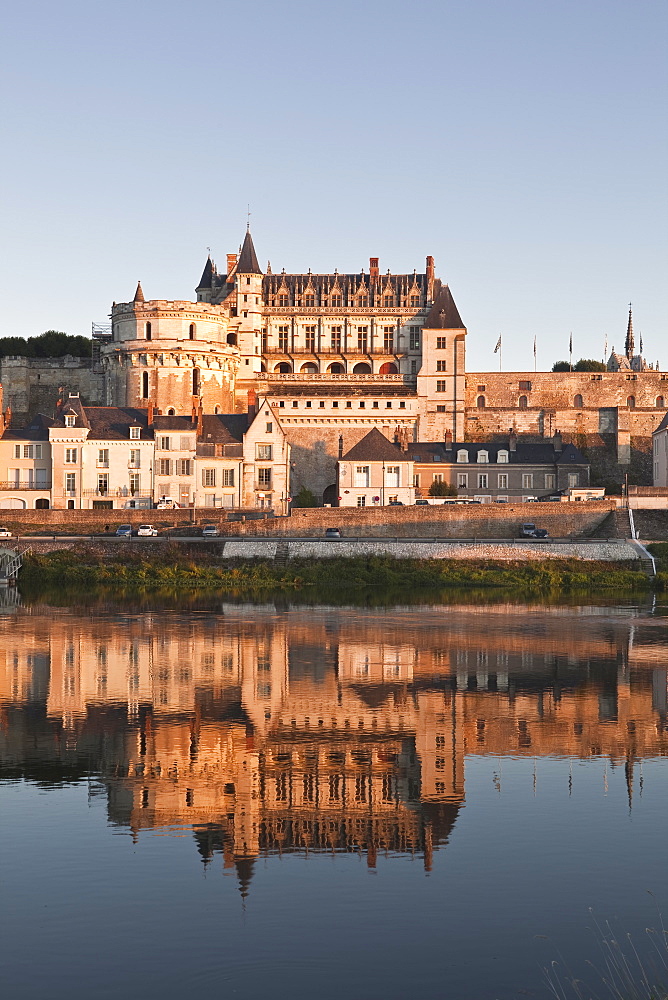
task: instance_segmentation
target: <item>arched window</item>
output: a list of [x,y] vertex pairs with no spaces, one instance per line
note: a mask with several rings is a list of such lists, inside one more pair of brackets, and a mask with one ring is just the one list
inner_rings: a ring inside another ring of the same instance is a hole
[[196,329],[195,324],[190,324],[189,329],[189,339],[194,341],[195,337],[195,333]]
[[485,450],[479,450],[477,456],[477,462],[481,464],[488,463],[488,452]]
[[574,407],[579,409],[583,407],[583,398],[581,394],[576,394],[574,398]]
[[148,341],[152,339],[152,329],[151,322],[146,322],[145,327],[145,337]]
[[344,374],[345,370],[343,364],[339,362],[334,362],[328,366],[327,371],[332,374]]
[[485,396],[480,394],[477,398],[476,404],[478,409],[484,409],[486,404]]
[[175,414],[175,409],[172,407],[171,407],[167,409],[167,415],[172,416],[176,415]]
[[519,396],[519,409],[526,410],[528,406],[528,400],[526,395]]
[[657,396],[655,404],[656,408],[661,409],[665,408],[665,401],[663,396]]
[[312,362],[307,362],[300,367],[300,372],[306,374],[314,374],[318,373],[318,365]]
[[627,398],[627,405],[629,409],[634,409],[636,404],[635,396],[632,395]]
[[214,414],[218,415],[220,412],[220,408],[217,404],[214,408]]
[[292,367],[290,363],[285,362],[281,362],[275,367],[274,371],[281,374],[288,374],[292,373]]
[[149,374],[146,370],[142,375],[142,398],[148,398],[149,394]]
[[192,396],[200,396],[200,370],[197,368],[193,368],[192,375]]
[[460,449],[457,453],[457,463],[468,463],[469,459],[467,450]]
[[353,366],[353,374],[371,374],[371,369],[370,365],[364,362],[360,362]]
[[233,346],[237,346],[237,333],[229,333],[226,338],[227,344]]
[[379,369],[379,374],[385,375],[390,374],[398,374],[398,370],[396,364],[392,362],[384,362]]

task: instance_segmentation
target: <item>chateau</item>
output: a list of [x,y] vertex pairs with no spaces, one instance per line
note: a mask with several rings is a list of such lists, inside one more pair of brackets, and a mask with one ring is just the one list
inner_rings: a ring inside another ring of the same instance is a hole
[[[196,289],[196,301],[146,299],[140,282],[131,301],[113,303],[110,326],[94,328],[93,360],[87,369],[71,358],[62,365],[4,358],[2,373],[12,428],[41,409],[53,416],[58,377],[61,402],[79,392],[85,403],[143,412],[146,428],[156,419],[187,419],[195,430],[202,417],[246,416],[258,401],[269,406],[289,448],[289,479],[283,499],[304,487],[314,492],[320,502],[337,503],[337,462],[374,429],[406,451],[410,444],[507,443],[511,432],[537,444],[552,440],[557,433],[587,452],[600,477],[620,482],[625,471],[651,482],[651,436],[666,413],[668,376],[636,354],[630,310],[624,355],[612,351],[605,372],[466,372],[466,329],[447,283],[436,277],[434,259],[427,255],[423,272],[381,273],[379,258],[370,257],[368,269],[355,273],[274,273],[269,263],[262,271],[249,230],[238,253],[229,253],[222,271],[209,256]],[[182,492],[165,479],[166,493]],[[197,499],[192,485],[188,502]]]

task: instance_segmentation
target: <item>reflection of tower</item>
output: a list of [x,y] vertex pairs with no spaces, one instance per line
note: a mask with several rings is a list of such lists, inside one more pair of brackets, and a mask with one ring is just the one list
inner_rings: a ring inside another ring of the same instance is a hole
[[238,858],[234,860],[237,873],[240,893],[243,901],[245,901],[249,894],[250,883],[251,883],[255,861],[251,858]]

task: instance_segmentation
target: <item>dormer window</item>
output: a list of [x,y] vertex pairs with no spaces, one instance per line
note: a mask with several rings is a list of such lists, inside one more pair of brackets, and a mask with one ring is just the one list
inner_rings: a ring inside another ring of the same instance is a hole
[[509,455],[508,451],[504,450],[500,450],[497,454],[497,463],[503,464],[507,464],[509,461]]
[[469,459],[467,450],[461,449],[457,451],[457,463],[468,463]]
[[76,418],[75,414],[65,414],[65,427],[75,427]]
[[485,450],[480,450],[477,455],[477,463],[482,464],[488,463],[489,458],[488,457],[488,452]]
[[136,440],[140,438],[140,426],[130,426],[129,430],[130,434],[130,439]]

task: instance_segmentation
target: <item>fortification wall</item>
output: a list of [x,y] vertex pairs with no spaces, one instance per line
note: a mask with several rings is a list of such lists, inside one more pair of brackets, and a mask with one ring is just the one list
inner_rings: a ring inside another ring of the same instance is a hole
[[3,387],[5,407],[10,407],[12,412],[12,426],[20,427],[37,412],[53,414],[62,386],[66,393],[78,391],[87,402],[97,402],[95,388],[96,383],[92,375],[90,359],[67,356],[60,358],[41,359],[18,357],[7,357],[0,359],[0,381]]

